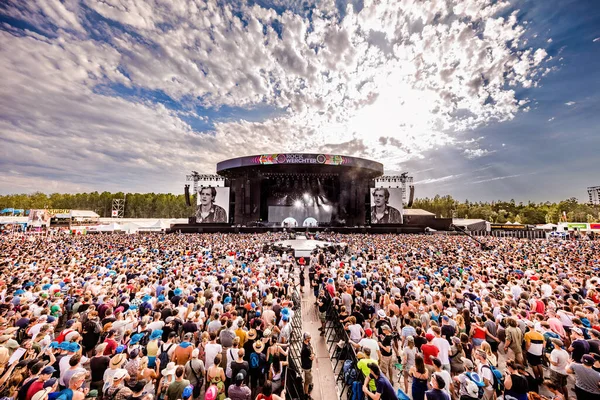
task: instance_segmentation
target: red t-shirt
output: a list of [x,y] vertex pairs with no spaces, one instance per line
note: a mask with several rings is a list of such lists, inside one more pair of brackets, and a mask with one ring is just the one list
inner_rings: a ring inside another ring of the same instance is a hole
[[117,342],[113,339],[107,339],[104,341],[108,344],[107,345],[103,353],[103,355],[110,356],[112,355],[118,346]]
[[44,382],[42,381],[37,380],[31,384],[27,391],[26,396],[26,400],[31,400],[32,397],[39,391],[43,389]]
[[424,363],[428,365],[432,365],[431,357],[437,357],[439,350],[435,345],[431,344],[423,344],[421,347],[422,354],[423,352]]

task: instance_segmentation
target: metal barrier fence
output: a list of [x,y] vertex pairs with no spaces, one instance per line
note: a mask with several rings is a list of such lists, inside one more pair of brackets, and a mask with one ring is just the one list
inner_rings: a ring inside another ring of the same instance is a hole
[[344,364],[349,360],[349,368],[355,370],[355,375],[360,383],[358,390],[362,390],[362,382],[364,379],[362,372],[357,366],[358,360],[356,356],[356,352],[350,341],[348,334],[340,320],[338,310],[334,307],[330,297],[330,306],[326,314],[325,339],[332,364],[339,399],[343,399],[345,392],[348,399],[352,399],[353,382],[347,383],[344,374]]
[[473,236],[509,237],[515,238],[534,239],[546,239],[546,232],[542,230],[525,230],[521,231],[469,231],[468,233]]
[[303,391],[302,372],[300,358],[303,340],[302,335],[302,316],[301,299],[298,292],[295,289],[292,294],[293,308],[294,314],[290,322],[292,328],[288,350],[288,365],[285,372],[284,383],[286,391],[286,400],[297,400],[303,398]]

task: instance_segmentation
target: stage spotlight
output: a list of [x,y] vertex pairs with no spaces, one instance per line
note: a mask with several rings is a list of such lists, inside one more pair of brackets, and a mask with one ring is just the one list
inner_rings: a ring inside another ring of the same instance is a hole
[[294,206],[298,208],[301,208],[302,206],[302,202],[301,200],[297,200],[294,202]]
[[311,195],[307,192],[306,191],[303,195],[303,196],[305,200],[309,200],[310,196]]
[[322,206],[324,211],[328,211],[326,212],[330,211],[331,207],[331,206],[327,204],[323,204],[323,206]]

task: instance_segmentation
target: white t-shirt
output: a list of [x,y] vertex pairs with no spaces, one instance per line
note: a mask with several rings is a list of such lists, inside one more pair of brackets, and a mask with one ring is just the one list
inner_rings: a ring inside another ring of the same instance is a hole
[[550,365],[551,370],[552,370],[563,375],[567,375],[566,368],[568,364],[569,360],[569,354],[566,350],[562,349],[553,349],[550,355],[551,362],[555,362],[559,365]]
[[489,390],[493,389],[492,388],[494,377],[490,367],[487,365],[480,364],[478,367],[478,373],[482,378],[483,379],[487,379],[490,383],[490,385],[485,387],[485,389]]
[[222,347],[220,344],[214,343],[207,343],[205,347],[205,368],[207,369],[214,365],[214,360],[217,354],[220,354],[222,351]]
[[359,342],[359,346],[368,348],[372,351],[370,356],[373,360],[378,361],[378,356],[379,346],[376,340],[369,338],[364,338]]
[[438,358],[439,358],[442,364],[450,364],[449,357],[450,345],[448,342],[445,338],[437,338],[436,336],[436,338],[432,340],[432,344],[436,346],[439,350]]
[[361,340],[361,327],[358,323],[353,325],[349,325],[348,328],[350,334],[349,336],[351,341],[358,342]]

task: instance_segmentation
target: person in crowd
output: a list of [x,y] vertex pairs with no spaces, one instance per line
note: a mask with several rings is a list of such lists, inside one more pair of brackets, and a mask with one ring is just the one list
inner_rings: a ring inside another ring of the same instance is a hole
[[245,377],[243,372],[239,372],[235,377],[235,384],[230,386],[228,392],[228,397],[232,400],[251,400],[251,389],[244,384]]
[[573,361],[566,369],[569,374],[574,374],[576,380],[574,389],[578,400],[593,399],[600,399],[600,372],[594,370],[592,367],[594,363],[594,357],[588,354],[584,354],[581,359],[581,364]]
[[[374,400],[392,400],[396,399],[396,393],[391,383],[386,377],[382,375],[378,365],[373,363],[368,365],[370,372],[369,376],[365,377],[365,380],[363,384],[363,393],[365,394],[365,398],[368,398]],[[375,381],[376,389],[374,393],[369,390],[369,385],[372,380]]]
[[432,389],[426,392],[425,397],[428,400],[449,400],[451,399],[446,389],[446,382],[444,378],[437,373],[433,373],[431,380],[431,385]]

